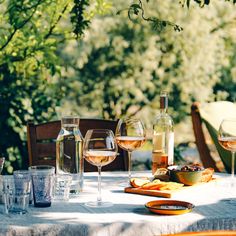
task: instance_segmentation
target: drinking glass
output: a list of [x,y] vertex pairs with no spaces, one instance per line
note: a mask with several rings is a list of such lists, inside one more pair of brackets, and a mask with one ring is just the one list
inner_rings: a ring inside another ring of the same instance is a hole
[[69,200],[69,196],[72,179],[72,175],[68,174],[58,174],[55,176],[54,189],[54,200],[59,201],[67,201]]
[[18,214],[22,215],[27,213],[29,204],[30,196],[30,173],[27,171],[19,170],[13,172],[14,176],[4,175],[3,178],[3,190],[4,210],[6,214]]
[[88,130],[85,136],[84,142],[83,155],[86,161],[95,166],[97,166],[98,170],[98,192],[97,201],[95,202],[90,202],[86,203],[87,206],[92,207],[108,207],[112,205],[112,203],[108,202],[103,202],[101,196],[101,170],[102,166],[108,165],[110,163],[115,160],[115,159],[117,155],[118,149],[114,136],[113,132],[111,130],[99,129],[95,129],[91,130]]
[[141,121],[141,120],[133,118],[125,118],[119,120],[116,130],[116,140],[118,145],[123,149],[127,151],[128,151],[128,183],[130,182],[131,176],[131,153],[136,149],[137,149],[143,145],[146,139],[146,136],[144,127]]
[[234,175],[234,167],[236,147],[236,118],[232,118],[230,119],[225,119],[221,122],[218,134],[218,140],[221,146],[225,149],[229,151],[231,151],[232,156],[231,167],[231,178],[233,181]]
[[29,169],[31,176],[33,194],[34,204],[35,207],[50,207],[53,193],[54,178],[55,168],[52,166],[43,165],[39,165],[37,166],[30,166]]
[[5,157],[0,157],[0,175],[1,173],[2,172],[5,160]]

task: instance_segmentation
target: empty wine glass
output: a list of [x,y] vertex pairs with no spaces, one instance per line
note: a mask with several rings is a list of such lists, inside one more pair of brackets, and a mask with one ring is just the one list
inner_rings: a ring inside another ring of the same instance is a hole
[[225,119],[221,122],[218,134],[218,140],[221,146],[226,150],[231,151],[232,158],[231,161],[231,177],[233,181],[235,167],[234,167],[236,147],[236,118],[232,118],[230,119]]
[[5,157],[0,157],[0,175],[1,173],[2,172],[5,160]]
[[145,130],[141,120],[133,118],[125,118],[119,120],[116,130],[116,140],[118,145],[123,149],[127,151],[128,151],[128,184],[129,184],[131,177],[131,152],[140,147],[144,144],[146,138]]
[[117,155],[118,149],[114,136],[113,132],[111,130],[99,129],[94,129],[92,130],[88,130],[85,136],[84,142],[83,155],[86,161],[87,161],[91,164],[97,166],[98,170],[98,192],[97,201],[93,202],[90,202],[86,203],[87,206],[92,207],[107,207],[112,206],[112,203],[108,202],[103,202],[101,196],[101,170],[102,166],[108,165],[110,163],[115,160],[115,159]]

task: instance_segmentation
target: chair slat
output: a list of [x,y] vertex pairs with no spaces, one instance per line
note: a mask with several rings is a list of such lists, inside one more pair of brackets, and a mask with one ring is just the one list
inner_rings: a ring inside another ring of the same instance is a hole
[[37,154],[38,158],[45,157],[54,157],[55,159],[56,155],[56,143],[54,142],[52,143],[38,143],[37,146]]

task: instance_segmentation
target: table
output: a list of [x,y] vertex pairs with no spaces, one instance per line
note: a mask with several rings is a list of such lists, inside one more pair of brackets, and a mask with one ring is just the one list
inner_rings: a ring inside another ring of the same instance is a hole
[[[28,215],[18,216],[7,216],[0,213],[0,235],[89,235],[94,236],[119,235],[123,235],[127,236],[131,235],[156,235],[186,231],[221,230],[236,230],[236,205],[223,200],[232,196],[232,192],[226,192],[227,188],[223,188],[219,183],[229,175],[218,174],[221,180],[214,182],[193,187],[187,191],[177,193],[172,199],[188,201],[192,203],[196,206],[192,212],[182,215],[170,216],[156,215],[148,211],[144,206],[146,202],[163,198],[124,193],[123,187],[118,184],[128,177],[126,172],[102,172],[102,192],[103,200],[108,200],[114,203],[113,207],[99,209],[86,207],[84,203],[91,200],[96,200],[97,194],[97,173],[85,173],[84,192],[76,199],[72,199],[68,202],[64,203],[60,202],[54,202],[50,208],[38,208],[30,207]],[[139,172],[138,175],[142,176],[147,175],[151,176],[150,172]]]

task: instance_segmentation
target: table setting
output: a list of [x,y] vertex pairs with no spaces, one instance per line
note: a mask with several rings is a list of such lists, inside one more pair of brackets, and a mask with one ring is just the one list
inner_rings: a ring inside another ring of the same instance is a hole
[[[30,166],[28,170],[17,170],[13,172],[13,176],[1,175],[3,205],[1,203],[1,220],[0,235],[107,235],[137,235],[137,229],[140,235],[157,235],[187,231],[197,231],[218,229],[231,230],[236,230],[236,201],[235,180],[233,174],[217,173],[211,168],[203,168],[200,164],[156,166],[154,174],[151,170],[143,171],[131,171],[131,152],[142,145],[146,139],[144,126],[140,120],[125,119],[121,120],[115,133],[106,129],[96,129],[88,130],[83,140],[82,146],[78,128],[75,124],[76,119],[67,117],[63,128],[60,132],[57,141],[57,158],[56,167],[45,165]],[[128,171],[122,171],[102,172],[102,167],[111,163],[118,157],[118,145],[129,152],[128,165]],[[87,173],[83,171],[83,159],[98,168],[98,173],[94,172]],[[68,136],[62,138],[63,134]]]
[[[178,215],[161,215],[149,211],[145,206],[148,202],[159,200],[166,200],[167,198],[156,197],[125,193],[123,187],[118,184],[127,178],[127,174],[123,172],[104,172],[102,184],[102,200],[114,204],[108,207],[90,207],[85,204],[96,199],[97,191],[96,181],[97,173],[93,172],[89,173],[85,173],[84,189],[78,198],[72,198],[67,201],[52,201],[51,207],[38,208],[30,204],[27,214],[20,215],[18,214],[1,214],[1,224],[0,231],[1,235],[12,235],[17,232],[17,235],[30,235],[34,232],[34,236],[43,234],[52,235],[73,235],[77,233],[80,235],[135,235],[138,229],[141,236],[143,234],[152,235],[158,235],[183,231],[187,231],[216,229],[235,230],[236,220],[236,207],[228,202],[224,201],[232,197],[231,192],[227,192],[221,185],[217,185],[215,181],[206,185],[199,185],[192,188],[191,191],[178,192],[171,200],[190,202],[194,204],[194,208],[189,213]],[[151,178],[150,172],[146,171],[136,173],[137,176]],[[215,174],[216,177],[223,179],[228,178],[228,174]],[[3,204],[0,209],[3,210]]]

